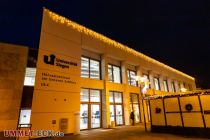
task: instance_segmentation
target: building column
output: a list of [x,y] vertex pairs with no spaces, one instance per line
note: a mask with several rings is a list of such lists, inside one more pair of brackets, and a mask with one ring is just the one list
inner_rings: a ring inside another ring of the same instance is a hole
[[168,78],[168,88],[169,92],[173,92],[172,89],[172,83],[170,82],[172,82],[170,78]]
[[104,53],[101,57],[101,76],[104,83],[104,89],[102,91],[102,127],[105,128],[109,128],[110,126],[110,114],[109,99],[109,95],[108,80],[108,68],[107,55],[105,54]]
[[163,76],[161,75],[159,75],[159,79],[160,91],[166,91],[164,89],[163,80]]
[[177,80],[174,81],[175,87],[176,92],[179,92],[180,91],[179,87],[178,82]]
[[152,70],[151,72],[150,70],[148,74],[149,74],[150,85],[151,89],[155,89],[154,86],[154,78]]
[[122,79],[122,84],[124,84],[123,100],[124,112],[125,125],[130,125],[130,94],[128,90],[128,82],[127,69],[127,65],[125,61],[122,61],[121,63]]

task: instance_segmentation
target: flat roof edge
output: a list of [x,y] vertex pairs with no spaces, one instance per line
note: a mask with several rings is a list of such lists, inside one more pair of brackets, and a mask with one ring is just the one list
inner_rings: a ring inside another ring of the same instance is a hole
[[115,46],[115,47],[123,50],[127,52],[131,53],[136,56],[140,57],[145,60],[152,63],[156,64],[169,70],[185,77],[192,80],[195,80],[195,78],[180,71],[154,59],[148,56],[129,47],[118,42],[103,35],[92,30],[69,19],[49,10],[50,9],[43,8],[45,12],[47,12],[52,19],[53,20],[62,24],[67,24],[65,25],[70,26],[74,29],[81,33],[83,33],[90,36],[102,41],[106,43],[112,45],[110,46]]

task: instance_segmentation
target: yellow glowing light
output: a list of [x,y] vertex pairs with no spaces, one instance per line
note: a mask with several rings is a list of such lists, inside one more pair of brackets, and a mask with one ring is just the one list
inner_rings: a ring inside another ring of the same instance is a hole
[[186,92],[188,90],[185,88],[181,88],[181,90],[180,88],[181,92]]
[[171,67],[154,59],[147,56],[128,47],[127,46],[117,42],[105,36],[87,28],[72,21],[53,12],[47,9],[44,9],[49,15],[53,21],[63,24],[72,28],[76,30],[81,33],[85,34],[99,40],[103,41],[103,42],[115,47],[132,54],[151,63],[157,64],[158,65],[164,68],[181,75],[192,80],[194,80],[194,78],[186,74]]

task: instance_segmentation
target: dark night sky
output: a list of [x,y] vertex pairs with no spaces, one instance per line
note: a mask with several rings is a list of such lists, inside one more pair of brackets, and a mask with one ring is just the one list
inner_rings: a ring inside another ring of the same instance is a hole
[[199,87],[206,88],[210,88],[210,18],[208,12],[209,3],[199,0],[108,0],[104,1],[94,0],[41,0],[0,0],[0,42],[13,43],[38,48],[39,44],[39,39],[41,27],[42,7],[45,7],[80,24],[90,28],[130,47],[164,63],[195,77]]

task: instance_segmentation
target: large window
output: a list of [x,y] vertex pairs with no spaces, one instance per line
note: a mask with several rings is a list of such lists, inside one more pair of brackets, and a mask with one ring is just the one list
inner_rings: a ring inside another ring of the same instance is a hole
[[80,129],[86,129],[95,128],[99,128],[101,123],[101,109],[100,111],[101,105],[101,95],[100,90],[90,89],[81,89],[80,98],[80,103],[81,101],[80,108]]
[[163,83],[164,87],[164,91],[168,92],[168,85],[167,80],[164,80]]
[[119,83],[121,83],[121,72],[120,67],[112,65],[109,64],[108,67],[108,77],[110,82]]
[[173,83],[172,81],[171,84],[172,92],[176,92],[175,85],[174,81]]
[[24,86],[34,86],[35,82],[36,68],[26,68],[26,70],[24,82]]
[[154,82],[155,90],[160,90],[159,79],[158,78],[154,78]]
[[99,61],[90,59],[91,58],[82,57],[81,60],[81,77],[85,78],[100,79],[100,63]]
[[123,100],[122,93],[118,92],[109,91],[111,92],[109,92],[110,94],[109,98],[110,104],[110,120],[111,122],[114,121],[116,122],[116,125],[122,125],[124,124],[123,115]]
[[136,72],[135,71],[127,70],[128,80],[128,84],[133,86],[137,86],[137,83],[135,79],[136,75]]

